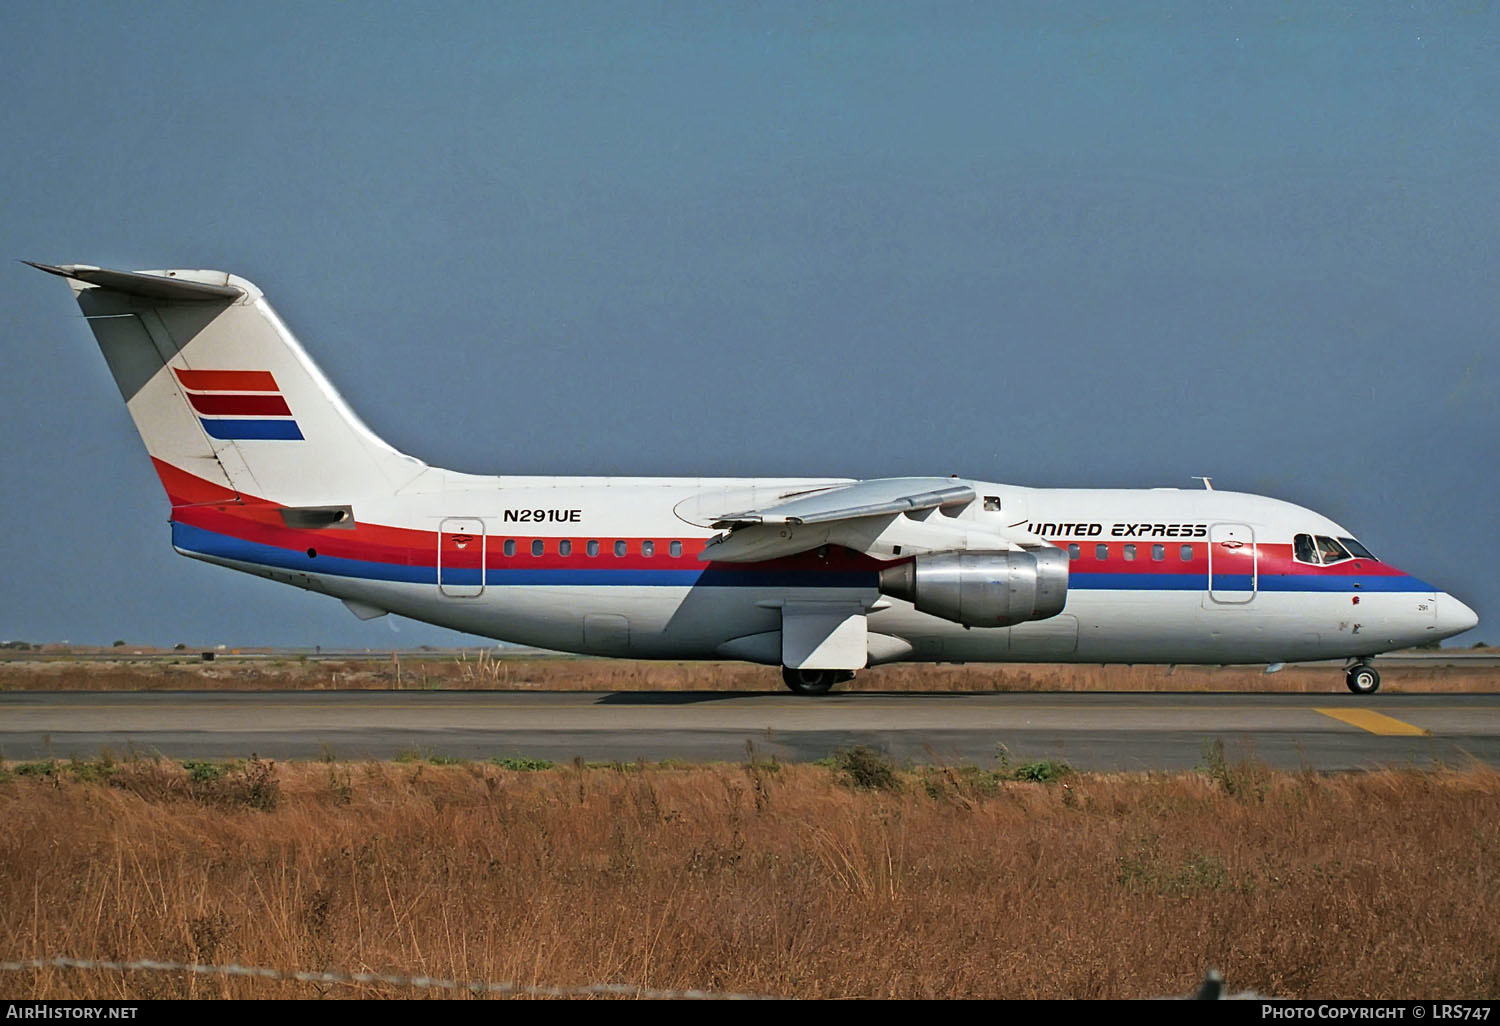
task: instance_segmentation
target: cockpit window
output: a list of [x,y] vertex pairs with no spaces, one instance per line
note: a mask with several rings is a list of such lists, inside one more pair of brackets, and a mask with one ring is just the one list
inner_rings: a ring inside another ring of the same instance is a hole
[[1352,538],[1334,538],[1326,536],[1314,536],[1307,534],[1299,534],[1294,536],[1294,556],[1297,561],[1319,565],[1330,565],[1356,558],[1376,559],[1369,551]]
[[1318,536],[1316,540],[1319,552],[1325,565],[1329,565],[1353,558],[1335,539],[1325,536]]

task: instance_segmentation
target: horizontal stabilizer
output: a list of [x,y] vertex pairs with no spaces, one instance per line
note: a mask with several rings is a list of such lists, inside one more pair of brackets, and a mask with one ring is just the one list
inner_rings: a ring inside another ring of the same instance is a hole
[[137,272],[129,272],[105,269],[89,265],[50,265],[29,261],[21,262],[48,273],[129,295],[150,299],[181,302],[232,301],[244,295],[243,289],[227,284],[217,285]]

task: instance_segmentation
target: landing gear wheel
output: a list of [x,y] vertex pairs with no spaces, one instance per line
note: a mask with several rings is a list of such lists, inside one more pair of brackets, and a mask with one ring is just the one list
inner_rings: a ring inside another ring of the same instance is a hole
[[789,689],[795,693],[803,695],[821,695],[827,693],[834,684],[852,680],[854,673],[847,671],[799,669],[784,666],[782,670],[783,679]]
[[1350,691],[1356,694],[1363,695],[1373,694],[1379,689],[1380,681],[1380,676],[1373,666],[1366,664],[1358,664],[1346,670],[1346,684]]

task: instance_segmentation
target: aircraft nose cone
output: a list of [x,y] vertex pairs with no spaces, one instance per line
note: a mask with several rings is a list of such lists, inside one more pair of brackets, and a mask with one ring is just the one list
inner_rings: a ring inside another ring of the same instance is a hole
[[1438,602],[1438,627],[1444,636],[1454,635],[1471,629],[1478,624],[1478,616],[1472,609],[1459,600],[1445,593]]

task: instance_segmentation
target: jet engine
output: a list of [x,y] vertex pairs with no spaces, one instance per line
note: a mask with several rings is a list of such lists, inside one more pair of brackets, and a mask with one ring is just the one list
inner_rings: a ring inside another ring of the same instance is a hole
[[880,572],[880,589],[883,593],[912,602],[917,610],[971,627],[996,627],[1049,618],[1062,611],[1066,601],[1070,559],[1065,551],[1054,546],[1036,550],[999,552],[958,552],[924,555]]

